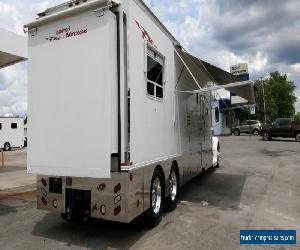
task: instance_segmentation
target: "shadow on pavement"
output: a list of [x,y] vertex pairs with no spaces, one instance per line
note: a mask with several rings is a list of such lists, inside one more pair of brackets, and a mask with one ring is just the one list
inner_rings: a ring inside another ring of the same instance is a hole
[[218,207],[224,209],[239,209],[240,202],[242,193],[245,183],[247,177],[243,175],[233,175],[229,174],[219,173],[212,169],[196,178],[182,188],[179,197],[179,201],[186,201],[196,203],[207,202],[209,206],[213,206]]
[[143,236],[146,231],[139,231],[135,230],[129,225],[121,223],[105,221],[94,219],[85,224],[80,224],[64,221],[58,214],[50,213],[43,217],[41,221],[37,222],[32,232],[33,235],[65,243],[66,246],[78,246],[86,248],[97,249],[115,248],[128,249]]
[[18,210],[14,207],[8,206],[0,203],[0,216],[2,216],[6,215],[10,213],[16,213],[17,211]]
[[2,173],[15,172],[22,171],[26,171],[26,168],[25,167],[13,166],[9,166],[5,165],[5,167],[1,168],[0,166],[0,174]]

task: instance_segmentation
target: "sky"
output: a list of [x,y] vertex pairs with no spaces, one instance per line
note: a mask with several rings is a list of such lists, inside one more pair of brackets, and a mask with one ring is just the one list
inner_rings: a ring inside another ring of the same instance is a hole
[[[300,0],[179,0],[144,0],[147,4],[183,46],[194,55],[219,67],[229,71],[231,65],[244,62],[249,63],[250,78],[254,80],[260,77],[265,77],[271,72],[277,70],[288,75],[289,79],[294,81],[297,87],[296,94],[298,101],[295,105],[296,110],[300,112]],[[25,116],[27,112],[27,78],[26,74],[27,62],[0,70],[0,115],[8,114]],[[65,1],[57,0],[52,1],[38,0],[0,0],[0,27],[23,35],[23,24],[33,20],[37,13]]]

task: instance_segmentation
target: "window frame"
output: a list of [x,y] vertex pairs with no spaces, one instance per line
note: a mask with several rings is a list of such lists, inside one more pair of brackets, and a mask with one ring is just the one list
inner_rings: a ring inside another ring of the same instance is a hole
[[[149,42],[145,41],[145,63],[144,67],[145,79],[145,89],[146,95],[149,99],[154,100],[160,102],[164,102],[165,96],[165,88],[166,84],[165,75],[165,57],[162,53],[158,51],[156,47],[155,47],[151,44]],[[148,56],[152,58],[153,60],[162,65],[162,85],[159,84],[148,79]],[[154,86],[154,95],[149,94],[148,91],[148,83],[153,84]],[[158,97],[156,92],[157,88],[161,88],[163,97]],[[155,57],[152,56],[150,52],[152,52],[157,55],[161,58],[162,62]]]

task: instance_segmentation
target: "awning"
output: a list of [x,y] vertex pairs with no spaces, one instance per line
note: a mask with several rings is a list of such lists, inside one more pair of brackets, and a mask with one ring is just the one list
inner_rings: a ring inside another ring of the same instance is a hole
[[[225,89],[247,100],[249,104],[255,104],[254,89],[254,83],[251,81],[240,82],[239,78],[219,68],[197,58],[191,55],[185,51],[180,47],[175,47],[175,52],[182,63],[191,76],[194,82],[194,89],[180,89],[179,92],[188,92],[197,93],[211,91],[221,89]],[[210,82],[212,86],[208,86],[207,82]]]
[[2,68],[22,61],[26,60],[28,56],[27,55],[27,38],[16,34],[6,30],[0,29],[0,38],[1,36],[0,43],[0,68]]

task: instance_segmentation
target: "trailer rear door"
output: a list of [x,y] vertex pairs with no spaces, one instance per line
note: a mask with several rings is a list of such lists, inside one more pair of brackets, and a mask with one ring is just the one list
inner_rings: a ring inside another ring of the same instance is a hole
[[109,178],[111,173],[111,154],[117,153],[117,25],[115,15],[108,10],[104,13],[90,10],[85,12],[47,23],[30,30],[29,37],[29,122],[28,134],[29,144],[28,169],[30,173],[45,175],[80,177]]

